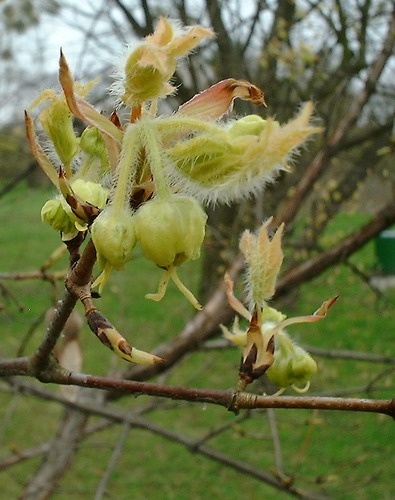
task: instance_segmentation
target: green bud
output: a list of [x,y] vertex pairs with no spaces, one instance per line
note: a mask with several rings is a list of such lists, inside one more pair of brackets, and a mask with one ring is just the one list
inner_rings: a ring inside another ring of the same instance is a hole
[[228,131],[231,137],[235,137],[247,135],[253,135],[258,136],[266,126],[266,121],[257,115],[248,115],[234,122],[231,126]]
[[84,202],[87,202],[99,208],[103,208],[106,204],[109,191],[108,189],[104,188],[101,184],[81,179],[77,179],[71,183],[72,190],[79,199]]
[[267,306],[262,309],[261,318],[262,323],[266,323],[268,322],[273,323],[273,325],[277,324],[285,320],[286,319],[286,315],[275,309],[269,306]]
[[44,205],[41,210],[41,217],[42,221],[48,223],[56,230],[66,234],[71,233],[75,231],[74,222],[70,218],[69,214],[64,207],[61,199],[52,199],[47,201]]
[[[272,182],[278,172],[287,168],[288,159],[293,150],[301,145],[307,137],[321,130],[317,127],[313,127],[309,123],[313,108],[311,103],[307,103],[302,109],[298,117],[282,126],[272,119],[264,120],[257,116],[247,116],[237,121],[227,128],[211,124],[210,128],[199,127],[200,132],[190,135],[184,139],[175,141],[167,150],[167,154],[173,165],[171,173],[173,182],[177,184],[179,192],[187,192],[203,202],[220,202],[228,203],[245,198],[261,190],[268,182]],[[180,109],[192,111],[192,105]],[[177,122],[173,121],[172,125],[174,129]]]
[[43,127],[50,138],[60,159],[65,165],[69,165],[78,151],[78,141],[75,135],[73,127],[72,116],[67,104],[65,100],[61,98],[55,98],[52,103],[41,112],[40,119]]
[[87,127],[83,132],[80,137],[79,143],[81,150],[88,154],[89,156],[98,158],[101,160],[107,159],[107,151],[105,143],[101,134],[96,127]]
[[128,56],[124,69],[124,93],[121,98],[126,105],[140,104],[145,101],[164,96],[169,94],[175,89],[168,82],[176,68],[176,63],[174,59],[168,57],[164,51],[150,44],[143,43],[135,48]]
[[[74,237],[78,231],[87,231],[87,225],[85,221],[76,216],[65,199],[60,197],[55,199],[49,200],[43,206],[41,212],[41,220],[48,223],[57,231],[61,231],[63,240],[68,240]],[[106,203],[108,194],[108,190],[97,183],[85,181],[80,178],[71,183],[72,191],[82,202],[87,202],[99,208],[104,207]]]
[[276,346],[274,354],[274,364],[268,369],[266,373],[271,382],[277,386],[282,388],[290,386],[300,387],[308,384],[313,375],[317,372],[317,365],[313,358],[302,348],[294,343],[288,335],[283,331],[278,331],[275,336]]
[[91,227],[91,231],[92,239],[97,251],[99,264],[103,269],[106,263],[118,270],[122,269],[126,261],[130,259],[131,254],[136,242],[136,236],[134,218],[131,212],[125,209],[119,213],[115,214],[111,206],[100,214],[95,220]]
[[141,206],[137,211],[135,217],[135,223],[137,238],[140,243],[146,258],[154,262],[160,267],[166,268],[172,265],[176,266],[185,261],[197,259],[200,255],[200,250],[205,234],[205,227],[207,215],[195,199],[177,195],[167,199],[156,198]]

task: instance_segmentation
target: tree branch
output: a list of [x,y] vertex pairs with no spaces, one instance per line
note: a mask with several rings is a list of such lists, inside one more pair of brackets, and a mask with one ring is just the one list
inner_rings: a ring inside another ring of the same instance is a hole
[[310,164],[299,183],[293,191],[293,195],[285,201],[276,217],[275,223],[288,222],[293,219],[301,206],[303,201],[308,194],[313,184],[324,171],[328,165],[330,159],[335,153],[346,136],[359,117],[361,112],[374,90],[378,80],[388,60],[392,54],[395,36],[395,6],[388,27],[387,35],[384,41],[382,49],[371,67],[363,88],[355,97],[343,118],[328,138],[325,146],[319,152]]
[[[144,395],[201,403],[213,404],[224,407],[230,411],[236,412],[247,409],[268,408],[301,409],[314,409],[381,413],[395,417],[395,399],[381,400],[350,398],[291,396],[262,396],[250,393],[226,390],[201,389],[171,386],[145,382],[139,382],[120,379],[96,376],[79,373],[71,373],[56,371],[46,377],[47,382],[58,384],[78,386],[117,392],[125,394]],[[7,379],[8,382],[13,381],[12,383],[23,390],[23,385],[13,379]],[[34,388],[29,391],[34,393]]]
[[96,490],[95,500],[100,500],[105,498],[107,486],[112,474],[117,466],[125,445],[126,440],[128,435],[130,431],[130,423],[125,423],[122,429],[109,461],[107,468]]
[[304,263],[300,264],[293,268],[287,270],[280,279],[277,285],[275,297],[277,298],[285,294],[295,287],[312,279],[317,276],[324,270],[335,264],[343,262],[353,253],[365,245],[366,243],[380,232],[395,222],[395,205],[392,201],[377,213],[373,219],[363,226],[357,231],[343,239],[336,245]]
[[66,271],[58,271],[51,273],[49,273],[44,270],[39,269],[34,271],[14,272],[0,272],[0,279],[5,280],[11,280],[15,281],[37,279],[41,279],[53,283],[65,278]]
[[137,36],[141,38],[145,37],[148,33],[147,26],[141,26],[136,20],[133,16],[129,9],[125,6],[121,0],[112,0],[115,5],[121,10],[130,25]]
[[70,402],[58,394],[22,381],[15,381],[20,391],[38,397],[58,402],[74,410],[79,410],[81,414],[90,414],[103,417],[111,421],[137,428],[143,429],[154,434],[161,436],[171,441],[182,445],[194,454],[199,454],[267,484],[281,491],[283,491],[295,497],[313,500],[323,500],[320,495],[304,491],[288,481],[284,481],[277,477],[267,472],[255,468],[244,462],[228,456],[193,439],[182,434],[178,431],[173,431],[141,417],[133,413],[92,403],[88,403],[81,401]]
[[[70,271],[66,279],[66,289],[63,300],[59,302],[54,318],[49,327],[43,341],[30,360],[30,366],[38,378],[45,372],[47,368],[53,361],[51,357],[53,350],[70,315],[79,299],[84,299],[83,295],[86,294],[86,286],[90,287],[92,273],[92,269],[96,259],[96,251],[92,241],[89,241],[81,257]],[[55,371],[55,364],[51,367]]]
[[374,363],[387,364],[395,364],[395,357],[391,356],[386,356],[369,353],[355,351],[349,350],[336,350],[326,349],[314,346],[301,344],[306,350],[310,353],[320,357],[331,359],[341,359]]

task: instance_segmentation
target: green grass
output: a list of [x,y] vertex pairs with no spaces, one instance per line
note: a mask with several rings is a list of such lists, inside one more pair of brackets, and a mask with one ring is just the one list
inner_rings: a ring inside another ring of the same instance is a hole
[[[343,499],[393,498],[395,494],[393,481],[394,423],[387,417],[371,414],[277,410],[276,415],[282,446],[284,467],[301,488],[325,492],[330,498]],[[122,456],[109,484],[109,498],[123,499],[160,497],[165,499],[216,498],[289,498],[254,479],[244,476],[143,430],[130,429]],[[299,288],[297,301],[283,310],[288,316],[312,313],[325,299],[339,293],[340,298],[326,319],[318,323],[292,327],[288,330],[301,343],[332,349],[351,349],[379,354],[395,355],[394,316],[395,293],[389,289],[381,300],[345,266],[341,265]],[[133,345],[148,350],[176,334],[193,312],[172,285],[162,303],[153,303],[144,298],[145,293],[155,290],[160,272],[137,254],[124,273],[114,273],[99,305]],[[249,420],[235,424],[233,415],[221,408],[161,401],[148,417],[157,423],[196,439],[224,423],[232,424],[226,432],[208,441],[208,445],[256,467],[270,471],[274,466],[273,449],[266,412],[257,410]],[[39,209],[51,193],[31,190],[22,186],[0,200],[0,272],[27,271],[37,269],[59,243],[56,233],[39,221]],[[1,392],[0,397],[0,459],[13,452],[51,439],[56,431],[61,410],[57,405],[24,396]],[[3,281],[2,285],[15,297],[17,303],[6,295],[1,298],[2,339],[0,352],[3,357],[15,355],[32,324],[61,292],[61,283],[55,290],[48,284],[35,281]],[[364,398],[367,394],[365,388],[372,380],[370,397],[393,398],[394,374],[387,365],[318,358],[319,371],[312,382],[311,394],[353,388],[352,395]],[[57,500],[93,498],[99,481],[105,472],[112,450],[122,428],[114,426],[91,436],[83,442],[77,459],[53,496]],[[240,353],[235,348],[225,351],[199,352],[186,357],[165,381],[169,384],[225,389],[235,384]],[[84,352],[84,371],[103,375],[122,364],[84,327],[81,338]],[[25,481],[41,461],[35,458],[0,473],[2,488],[0,499],[17,498]],[[326,239],[328,245],[362,222],[366,217],[360,214],[341,214],[328,228]],[[373,244],[369,244],[351,258],[353,263],[368,273],[376,267]],[[198,267],[196,263],[184,265],[181,272],[186,282],[196,290],[198,279]],[[146,405],[150,398],[123,398],[118,404],[121,408],[129,410]],[[40,323],[25,346],[26,353],[32,352],[43,334],[44,326]],[[66,267],[66,258],[56,268]]]

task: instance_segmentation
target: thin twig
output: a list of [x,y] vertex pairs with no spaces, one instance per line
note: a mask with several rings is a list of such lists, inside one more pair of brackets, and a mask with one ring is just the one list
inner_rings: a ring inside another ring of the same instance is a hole
[[275,411],[272,407],[267,410],[267,415],[273,446],[275,461],[276,470],[280,477],[286,477],[284,471],[281,446],[280,438],[277,425]]
[[126,439],[129,433],[130,429],[130,424],[126,422],[123,426],[117,442],[114,448],[105,473],[99,483],[95,496],[95,500],[101,500],[105,497],[107,487],[112,474],[116,467],[118,463],[124,447],[126,443]]
[[232,427],[237,423],[239,423],[245,420],[250,417],[249,411],[237,416],[237,417],[231,421],[224,424],[216,427],[208,432],[202,437],[195,441],[195,447],[198,448],[213,438],[221,434],[225,431]]
[[[387,364],[395,364],[395,357],[387,355],[382,355],[358,351],[348,350],[340,350],[323,348],[306,344],[301,344],[302,347],[310,353],[320,357],[332,359],[344,359],[358,361]],[[226,339],[215,339],[204,343],[201,347],[201,350],[222,350],[231,348],[234,349],[234,344],[232,344]]]
[[370,395],[374,389],[376,383],[383,378],[387,376],[395,371],[395,367],[390,367],[392,368],[388,368],[374,377],[368,384],[366,387],[366,392],[369,396]]
[[41,279],[47,281],[53,282],[58,281],[64,279],[65,275],[66,275],[66,271],[58,271],[50,273],[40,269],[40,270],[29,271],[21,272],[0,272],[0,279],[5,280],[11,280],[15,281],[37,279]]
[[29,341],[38,327],[44,320],[46,312],[47,311],[43,311],[39,316],[38,315],[29,327],[26,333],[22,339],[18,348],[17,352],[17,356],[19,357],[24,355],[25,354],[25,350]]
[[13,292],[0,282],[0,290],[1,296],[14,304],[17,308],[19,312],[23,312],[24,311],[24,307],[20,302],[17,296]]
[[282,296],[302,283],[305,283],[317,276],[327,268],[345,261],[348,257],[362,247],[381,231],[385,229],[395,222],[395,205],[392,200],[387,205],[377,212],[371,220],[356,231],[342,239],[341,241],[329,249],[301,264],[286,270],[277,284],[275,298]]
[[78,373],[72,373],[56,368],[51,374],[46,373],[44,381],[64,385],[73,385],[116,392],[126,394],[145,395],[202,403],[212,404],[222,406],[236,413],[240,410],[262,408],[305,409],[314,409],[376,413],[382,413],[395,418],[395,399],[375,399],[293,396],[264,396],[243,392],[168,386],[153,383],[133,381],[89,375]]
[[366,362],[388,364],[395,364],[395,357],[391,356],[379,355],[370,353],[348,350],[335,350],[322,348],[314,346],[308,345],[303,344],[302,346],[310,353],[322,357],[332,359],[344,359],[356,361],[361,361]]
[[48,452],[52,444],[52,439],[39,445],[19,451],[5,458],[0,461],[0,470],[3,470],[20,463],[31,458],[35,458]]
[[63,300],[59,302],[54,318],[47,331],[45,338],[31,359],[31,366],[35,369],[37,373],[44,372],[50,362],[50,357],[56,344],[67,321],[77,302],[77,297],[66,291]]

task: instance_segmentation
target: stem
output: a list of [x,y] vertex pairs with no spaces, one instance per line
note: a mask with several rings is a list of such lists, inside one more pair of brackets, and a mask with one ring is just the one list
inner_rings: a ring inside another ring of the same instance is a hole
[[67,179],[71,179],[72,175],[72,172],[70,163],[64,163],[63,168],[64,166],[65,175]]
[[163,166],[163,156],[161,153],[161,149],[158,137],[151,125],[143,122],[140,125],[142,141],[146,151],[147,156],[149,160],[149,165],[154,179],[156,192],[160,198],[165,199],[169,198],[171,195],[171,191],[165,176]]
[[89,156],[81,166],[78,172],[74,177],[74,181],[76,179],[84,179],[88,178],[88,173],[94,161],[94,157],[90,156]]
[[157,98],[153,100],[152,101],[147,111],[147,115],[152,118],[155,118],[158,112],[158,100]]
[[30,361],[30,357],[19,357],[17,358],[4,359],[0,358],[0,377],[11,377],[17,375],[31,375]]
[[129,191],[129,183],[132,170],[135,165],[136,164],[140,148],[140,139],[138,131],[135,124],[129,124],[126,130],[123,138],[121,155],[116,174],[115,186],[112,204],[114,208],[115,213],[119,213],[124,208],[127,203],[127,198]]
[[47,333],[43,341],[34,354],[31,359],[31,364],[37,373],[44,371],[48,367],[50,360],[50,356],[62,332],[63,328],[75,306],[78,299],[77,296],[72,295],[70,292],[66,291],[63,299],[60,303],[53,321],[47,331]]

